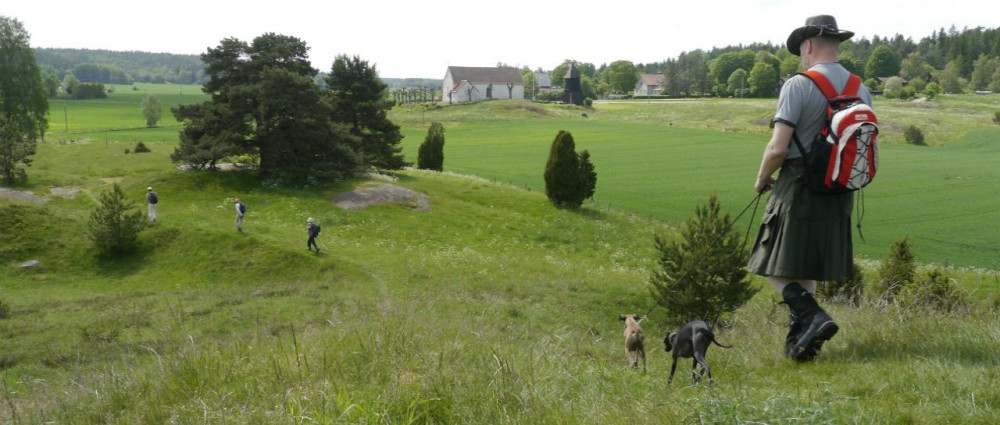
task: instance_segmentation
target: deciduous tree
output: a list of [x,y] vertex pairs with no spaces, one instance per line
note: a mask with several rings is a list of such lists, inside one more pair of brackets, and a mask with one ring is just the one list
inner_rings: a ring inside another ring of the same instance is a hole
[[751,94],[758,97],[769,97],[774,96],[777,89],[777,75],[773,64],[761,61],[755,64],[749,75],[749,89]]
[[742,97],[749,91],[748,76],[747,72],[742,69],[737,69],[730,74],[727,83],[726,89],[729,94],[738,97]]
[[865,66],[864,76],[866,78],[889,77],[898,75],[900,71],[900,61],[889,47],[885,45],[879,45],[872,53]]
[[154,127],[160,119],[162,115],[162,103],[154,96],[150,95],[146,95],[141,104],[142,113],[146,121],[147,127]]
[[1000,67],[1000,62],[997,58],[983,54],[975,61],[973,70],[970,77],[970,85],[973,90],[988,90],[992,77]]
[[0,174],[6,184],[12,184],[19,179],[27,179],[27,174],[23,167],[31,164],[31,156],[34,155],[38,139],[43,138],[48,124],[46,116],[49,106],[44,85],[29,42],[30,36],[17,19],[0,16]]
[[618,60],[610,64],[601,74],[601,79],[607,83],[612,92],[624,93],[628,93],[634,90],[638,77],[638,72],[635,66],[632,62],[625,60]]

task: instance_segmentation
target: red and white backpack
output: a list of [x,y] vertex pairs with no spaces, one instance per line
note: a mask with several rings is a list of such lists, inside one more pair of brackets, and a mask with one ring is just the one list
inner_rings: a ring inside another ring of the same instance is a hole
[[805,160],[804,180],[807,187],[814,192],[824,194],[842,193],[858,190],[870,183],[874,177],[878,166],[878,120],[873,110],[858,97],[857,93],[861,83],[861,78],[854,74],[850,75],[842,93],[838,93],[823,74],[813,69],[801,73],[811,79],[819,88],[828,100],[827,115],[825,123],[820,133],[814,141],[809,152],[805,151],[799,139],[793,134],[793,138]]

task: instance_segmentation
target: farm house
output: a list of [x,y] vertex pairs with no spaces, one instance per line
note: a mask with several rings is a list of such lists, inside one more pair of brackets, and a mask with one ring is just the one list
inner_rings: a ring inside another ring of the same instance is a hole
[[442,83],[442,102],[455,103],[464,103],[492,99],[524,99],[524,84],[519,70],[515,68],[475,67],[467,67],[449,66]]

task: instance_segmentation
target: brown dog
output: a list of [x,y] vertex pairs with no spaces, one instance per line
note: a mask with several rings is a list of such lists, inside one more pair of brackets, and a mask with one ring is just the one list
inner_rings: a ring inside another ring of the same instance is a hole
[[643,371],[646,372],[646,359],[644,347],[644,335],[642,330],[639,325],[635,314],[629,314],[627,315],[620,315],[619,320],[625,322],[624,334],[625,338],[626,358],[628,362],[633,368],[637,368],[639,358],[641,357],[643,365]]

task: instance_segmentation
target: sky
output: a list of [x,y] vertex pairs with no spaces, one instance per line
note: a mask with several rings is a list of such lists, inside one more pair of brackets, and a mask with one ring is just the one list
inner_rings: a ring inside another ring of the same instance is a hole
[[806,17],[819,14],[834,14],[841,29],[854,31],[856,39],[902,35],[916,42],[942,28],[1000,27],[1000,2],[985,0],[916,1],[910,0],[873,0],[865,2],[810,2],[799,0],[694,1],[631,2],[540,0],[477,1],[473,0],[279,0],[171,0],[160,2],[113,0],[86,2],[62,0],[0,0],[0,15],[17,18],[31,36],[31,47],[94,49],[184,54],[200,54],[230,37],[249,42],[261,34],[274,33],[297,37],[310,47],[309,56],[314,68],[328,73],[337,55],[357,56],[374,66],[382,78],[443,78],[448,66],[490,67],[502,63],[513,66],[550,70],[568,59],[600,66],[624,59],[636,64],[665,61],[683,52],[759,42],[783,45],[790,32],[804,23]]

